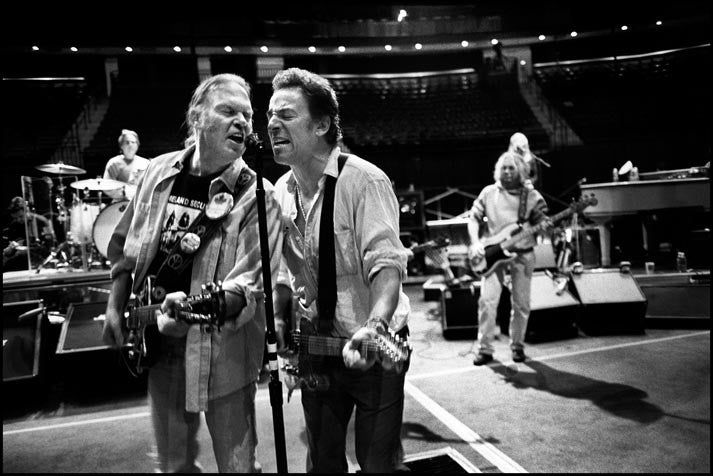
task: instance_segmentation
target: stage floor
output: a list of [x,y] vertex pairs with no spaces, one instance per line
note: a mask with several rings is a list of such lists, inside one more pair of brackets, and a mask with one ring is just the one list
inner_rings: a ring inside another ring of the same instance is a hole
[[[477,350],[472,340],[443,338],[439,301],[424,301],[420,283],[404,286],[412,304],[411,335],[414,350],[407,380],[402,438],[406,455],[416,459],[428,452],[448,451],[462,456],[472,469],[484,472],[654,472],[661,473],[710,472],[710,329],[647,329],[644,335],[586,336],[527,345],[528,362],[513,364],[504,334],[496,341],[496,360],[489,366],[476,367],[471,364]],[[3,472],[151,472],[151,430],[144,381],[117,377],[118,362],[97,351],[79,355],[68,355],[56,364],[54,383],[44,395],[19,396],[17,388],[4,383]],[[280,408],[284,416],[289,472],[304,472],[305,450],[304,422],[298,392]],[[257,398],[258,458],[265,472],[277,471],[268,381],[260,382]],[[206,471],[216,471],[206,424],[201,425],[201,462]],[[350,471],[358,470],[351,437],[347,448]]]

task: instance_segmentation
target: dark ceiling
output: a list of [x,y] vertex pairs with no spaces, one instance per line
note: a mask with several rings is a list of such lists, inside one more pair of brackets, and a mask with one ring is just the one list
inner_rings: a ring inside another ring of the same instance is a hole
[[[175,3],[159,8],[151,1],[140,3],[94,3],[78,7],[66,2],[40,7],[17,5],[4,8],[3,42],[5,46],[19,46],[31,43],[93,45],[120,45],[129,41],[141,44],[186,41],[196,44],[274,40],[283,42],[339,36],[343,38],[363,38],[460,34],[459,28],[474,34],[537,34],[545,30],[551,33],[556,31],[612,29],[623,23],[650,23],[658,19],[703,18],[710,23],[710,2],[697,0],[633,2],[605,0],[584,2],[547,0],[518,2],[486,0],[468,3],[454,2],[448,5],[417,3],[407,4],[333,1],[312,3],[294,2],[283,5],[265,1],[246,9],[242,5],[219,2],[187,3],[182,7]],[[395,18],[402,7],[410,13],[405,22],[399,25]]]

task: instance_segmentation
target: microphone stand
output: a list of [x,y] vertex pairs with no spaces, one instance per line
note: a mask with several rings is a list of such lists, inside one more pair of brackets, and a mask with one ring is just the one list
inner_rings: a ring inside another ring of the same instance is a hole
[[256,132],[246,138],[246,148],[254,150],[255,160],[254,168],[257,176],[256,183],[256,192],[260,246],[261,250],[263,284],[265,295],[266,329],[267,346],[270,372],[269,394],[272,409],[277,469],[277,473],[287,473],[286,445],[282,407],[282,387],[279,377],[279,370],[277,358],[277,344],[274,319],[274,312],[272,294],[270,255],[268,239],[265,197],[262,174],[262,158],[263,142]]

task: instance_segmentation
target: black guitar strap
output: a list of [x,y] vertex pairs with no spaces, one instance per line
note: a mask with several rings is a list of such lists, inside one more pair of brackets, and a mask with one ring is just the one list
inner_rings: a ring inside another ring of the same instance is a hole
[[[320,221],[318,295],[317,301],[318,315],[318,330],[320,334],[329,334],[333,328],[337,298],[336,267],[334,237],[334,200],[337,178],[327,175],[325,180],[325,188]],[[338,156],[338,175],[340,174],[348,157],[345,153]]]
[[529,189],[525,186],[522,186],[520,196],[519,209],[518,224],[521,225],[526,221],[527,197],[529,193]]
[[[181,274],[192,261],[200,248],[207,242],[212,235],[219,227],[224,218],[227,217],[230,211],[220,218],[216,219],[211,219],[206,216],[206,206],[194,221],[186,232],[184,236],[190,233],[196,234],[200,239],[200,243],[198,248],[192,251],[184,250],[179,239],[168,254],[156,274],[155,283],[162,283],[169,282],[173,276]],[[235,185],[233,192],[234,204],[237,204],[242,192],[248,189],[250,185],[256,180],[256,174],[246,167],[241,170]],[[160,303],[165,296],[165,290],[160,286],[155,286],[152,298]]]

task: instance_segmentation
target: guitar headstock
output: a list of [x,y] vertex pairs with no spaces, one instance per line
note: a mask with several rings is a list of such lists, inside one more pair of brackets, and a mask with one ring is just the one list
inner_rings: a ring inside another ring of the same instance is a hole
[[198,324],[215,325],[219,328],[224,324],[226,312],[225,296],[225,292],[222,287],[222,281],[216,284],[211,282],[202,285],[200,294],[189,296],[186,300],[176,304],[176,311],[177,319],[182,320],[190,324]]
[[427,251],[429,250],[442,248],[448,246],[450,243],[450,239],[444,236],[440,236],[432,240],[427,241],[421,244],[415,245],[410,248],[410,251],[415,254],[421,252]]
[[411,350],[411,346],[409,342],[400,338],[397,334],[390,330],[386,333],[379,333],[375,341],[380,355],[387,358],[397,365],[407,361],[410,356]]

